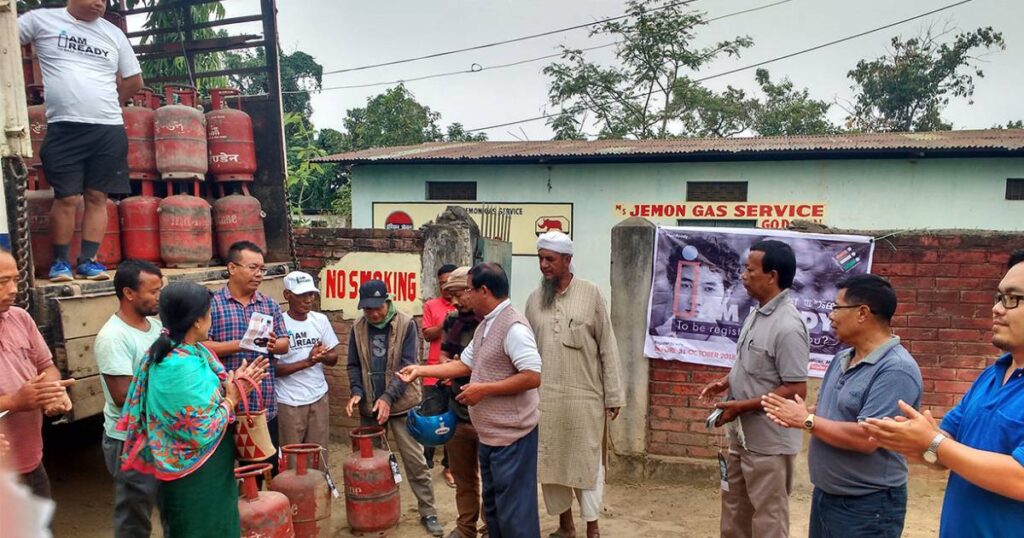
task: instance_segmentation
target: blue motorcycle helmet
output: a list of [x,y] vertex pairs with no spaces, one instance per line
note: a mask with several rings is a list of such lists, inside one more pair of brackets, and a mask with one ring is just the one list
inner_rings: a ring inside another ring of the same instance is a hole
[[407,419],[407,428],[412,437],[425,447],[434,447],[443,445],[453,438],[456,429],[457,417],[453,410],[446,408],[442,413],[434,415],[422,415],[420,405],[408,412]]

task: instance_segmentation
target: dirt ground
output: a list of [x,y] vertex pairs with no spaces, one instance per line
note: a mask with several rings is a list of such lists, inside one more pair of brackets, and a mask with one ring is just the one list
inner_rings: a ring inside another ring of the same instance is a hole
[[[53,528],[55,537],[96,538],[112,536],[113,485],[104,467],[99,439],[102,432],[101,421],[85,421],[47,433],[45,462],[50,475],[57,507]],[[700,484],[610,483],[606,486],[604,513],[601,520],[602,534],[607,537],[713,537],[718,535],[719,495],[717,483]],[[910,538],[934,537],[937,533],[939,514],[945,482],[941,475],[916,468],[911,479],[908,508],[904,536]],[[791,536],[806,536],[810,497],[810,488],[805,471],[797,480],[796,490],[791,499]],[[393,538],[428,536],[419,524],[415,500],[404,482],[400,493],[403,509],[402,519],[398,527],[386,535]],[[455,512],[454,490],[446,486],[436,465],[434,472],[435,496],[441,522],[449,532],[454,527]],[[343,498],[332,504],[332,520],[335,538],[353,536],[347,528]],[[542,501],[541,530],[544,537],[557,528],[557,518],[544,514]],[[332,472],[340,486],[342,457],[334,457],[331,462]],[[334,444],[330,453],[347,455],[350,451],[346,445]],[[157,529],[153,536],[163,536]],[[798,467],[806,469],[805,461]]]

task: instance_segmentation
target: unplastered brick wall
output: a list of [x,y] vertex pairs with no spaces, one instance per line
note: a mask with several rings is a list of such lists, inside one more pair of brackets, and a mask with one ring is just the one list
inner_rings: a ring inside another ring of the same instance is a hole
[[[423,240],[421,232],[414,230],[355,229],[343,228],[298,228],[294,230],[296,254],[300,270],[310,273],[318,281],[320,271],[325,267],[335,263],[347,254],[355,252],[406,253],[422,254]],[[345,367],[348,354],[348,346],[353,320],[344,319],[341,312],[324,312],[330,320],[340,343],[338,350],[340,358],[337,366],[324,368],[329,387],[328,397],[330,406],[332,433],[338,432],[342,429],[358,426],[358,418],[350,418],[345,415],[345,406],[350,396],[348,376]]]
[[[1000,352],[990,344],[993,295],[1002,276],[1010,253],[1024,247],[1024,234],[955,231],[936,233],[897,233],[879,240],[875,247],[872,272],[887,277],[898,293],[899,306],[893,321],[894,330],[920,365],[924,382],[923,407],[940,417],[957,403],[981,371],[993,362]],[[673,361],[651,360],[648,424],[648,452],[660,455],[699,457],[714,457],[721,439],[706,431],[703,423],[710,409],[698,401],[699,392],[706,382],[722,377],[728,370]],[[889,234],[871,232],[864,234],[881,237]]]

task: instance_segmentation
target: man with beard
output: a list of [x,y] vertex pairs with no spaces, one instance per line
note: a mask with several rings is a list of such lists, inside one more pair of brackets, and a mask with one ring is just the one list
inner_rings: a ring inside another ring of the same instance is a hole
[[151,512],[156,500],[158,481],[151,475],[121,469],[120,458],[126,433],[115,429],[134,373],[150,347],[160,334],[163,326],[157,317],[160,292],[163,285],[161,270],[149,262],[129,259],[118,265],[114,280],[115,293],[119,301],[119,308],[102,327],[95,339],[95,355],[101,378],[105,402],[103,410],[104,428],[102,447],[107,468],[115,482],[114,519],[114,536],[119,537],[149,537],[151,532]]
[[579,499],[582,518],[586,523],[588,538],[599,537],[598,518],[601,511],[605,470],[606,420],[616,418],[625,400],[620,379],[617,346],[606,304],[595,284],[575,277],[572,272],[573,243],[565,233],[548,231],[537,240],[538,256],[542,278],[541,287],[533,292],[527,300],[525,315],[534,331],[543,363],[541,397],[541,415],[538,474],[548,513],[560,515],[559,528],[551,537],[568,538],[576,536],[571,507],[574,495]]
[[1017,252],[1010,259],[1011,265],[998,286],[992,309],[993,327],[992,344],[1006,352],[981,373],[957,406],[947,413],[939,425],[928,410],[922,414],[901,399],[898,403],[905,416],[895,420],[868,418],[865,428],[881,447],[902,453],[910,460],[950,471],[942,509],[939,536],[945,538],[968,536],[1015,536],[1024,528],[1024,256]]
[[[456,529],[447,538],[475,538],[479,534],[485,538],[488,534],[486,522],[478,532],[477,522],[480,518],[480,486],[478,452],[479,438],[470,418],[468,407],[455,399],[464,386],[470,383],[470,376],[451,379],[450,406],[458,418],[454,436],[446,445],[449,465],[455,482],[458,517]],[[470,296],[466,291],[469,287],[469,267],[460,267],[449,273],[447,280],[442,286],[442,290],[447,293],[456,311],[449,314],[443,322],[440,349],[441,362],[460,361],[462,353],[472,340],[476,329],[483,317],[473,311]]]

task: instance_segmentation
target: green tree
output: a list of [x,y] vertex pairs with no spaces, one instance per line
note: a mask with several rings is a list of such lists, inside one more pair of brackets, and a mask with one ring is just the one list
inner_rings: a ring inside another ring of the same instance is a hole
[[1005,125],[1001,124],[994,125],[992,128],[995,129],[1024,129],[1024,120],[1010,120]]
[[[184,22],[190,18],[196,24],[225,18],[225,10],[220,1],[196,5],[183,5],[177,0],[136,0],[128,3],[129,8],[141,5],[178,5],[173,9],[150,12],[143,26],[144,30],[167,29],[176,28],[180,31],[144,36],[140,41],[140,45],[165,45],[181,43],[189,37],[183,29]],[[142,62],[143,79],[172,76],[190,77],[190,68],[185,57],[179,55],[172,58],[159,58]],[[223,53],[195,53],[195,72],[215,71],[222,68]],[[201,91],[224,86],[227,79],[223,77],[195,79],[195,85]],[[197,40],[228,36],[226,31],[206,28],[192,30],[192,39]]]
[[[320,90],[322,84],[323,68],[312,56],[305,52],[298,50],[291,53],[279,54],[280,78],[284,113],[299,113],[307,122],[312,114],[311,94]],[[266,72],[256,72],[237,75],[229,75],[228,79],[232,86],[240,89],[247,94],[264,94],[270,91]],[[261,67],[266,63],[264,48],[258,48],[254,52],[250,50],[225,54],[225,66],[230,69]]]
[[374,97],[369,98],[365,107],[349,109],[343,121],[345,131],[342,136],[344,151],[352,151],[376,147],[385,147],[418,144],[435,141],[482,141],[487,139],[484,133],[467,133],[461,124],[453,123],[444,130],[439,125],[441,114],[420,103],[404,85],[400,84]]
[[839,131],[837,127],[826,116],[831,105],[827,102],[810,98],[808,89],[795,90],[792,82],[787,78],[778,83],[772,82],[768,70],[758,69],[755,77],[764,99],[753,104],[751,130],[762,136],[823,134]]
[[615,53],[618,65],[604,66],[588,60],[580,48],[563,48],[562,60],[545,67],[543,72],[550,77],[549,102],[560,110],[550,123],[558,138],[579,138],[586,114],[598,125],[600,138],[665,138],[673,136],[724,135],[742,131],[748,121],[732,115],[746,98],[742,91],[731,88],[720,94],[709,90],[693,80],[690,75],[721,56],[739,56],[741,50],[752,45],[750,37],[740,36],[702,47],[696,44],[697,30],[708,23],[703,13],[685,11],[685,7],[665,0],[630,0],[627,5],[627,18],[598,24],[591,32],[590,36],[605,35],[617,38]]
[[899,36],[892,38],[890,51],[878,58],[871,60],[861,60],[847,75],[853,81],[854,99],[846,121],[849,128],[865,131],[884,132],[949,130],[953,125],[942,118],[942,112],[953,98],[965,98],[973,105],[974,77],[984,77],[977,55],[992,48],[1005,49],[1003,37],[990,26],[970,32],[957,34],[951,41],[943,42],[943,38],[948,32],[935,33],[931,28],[920,36],[904,40]]

